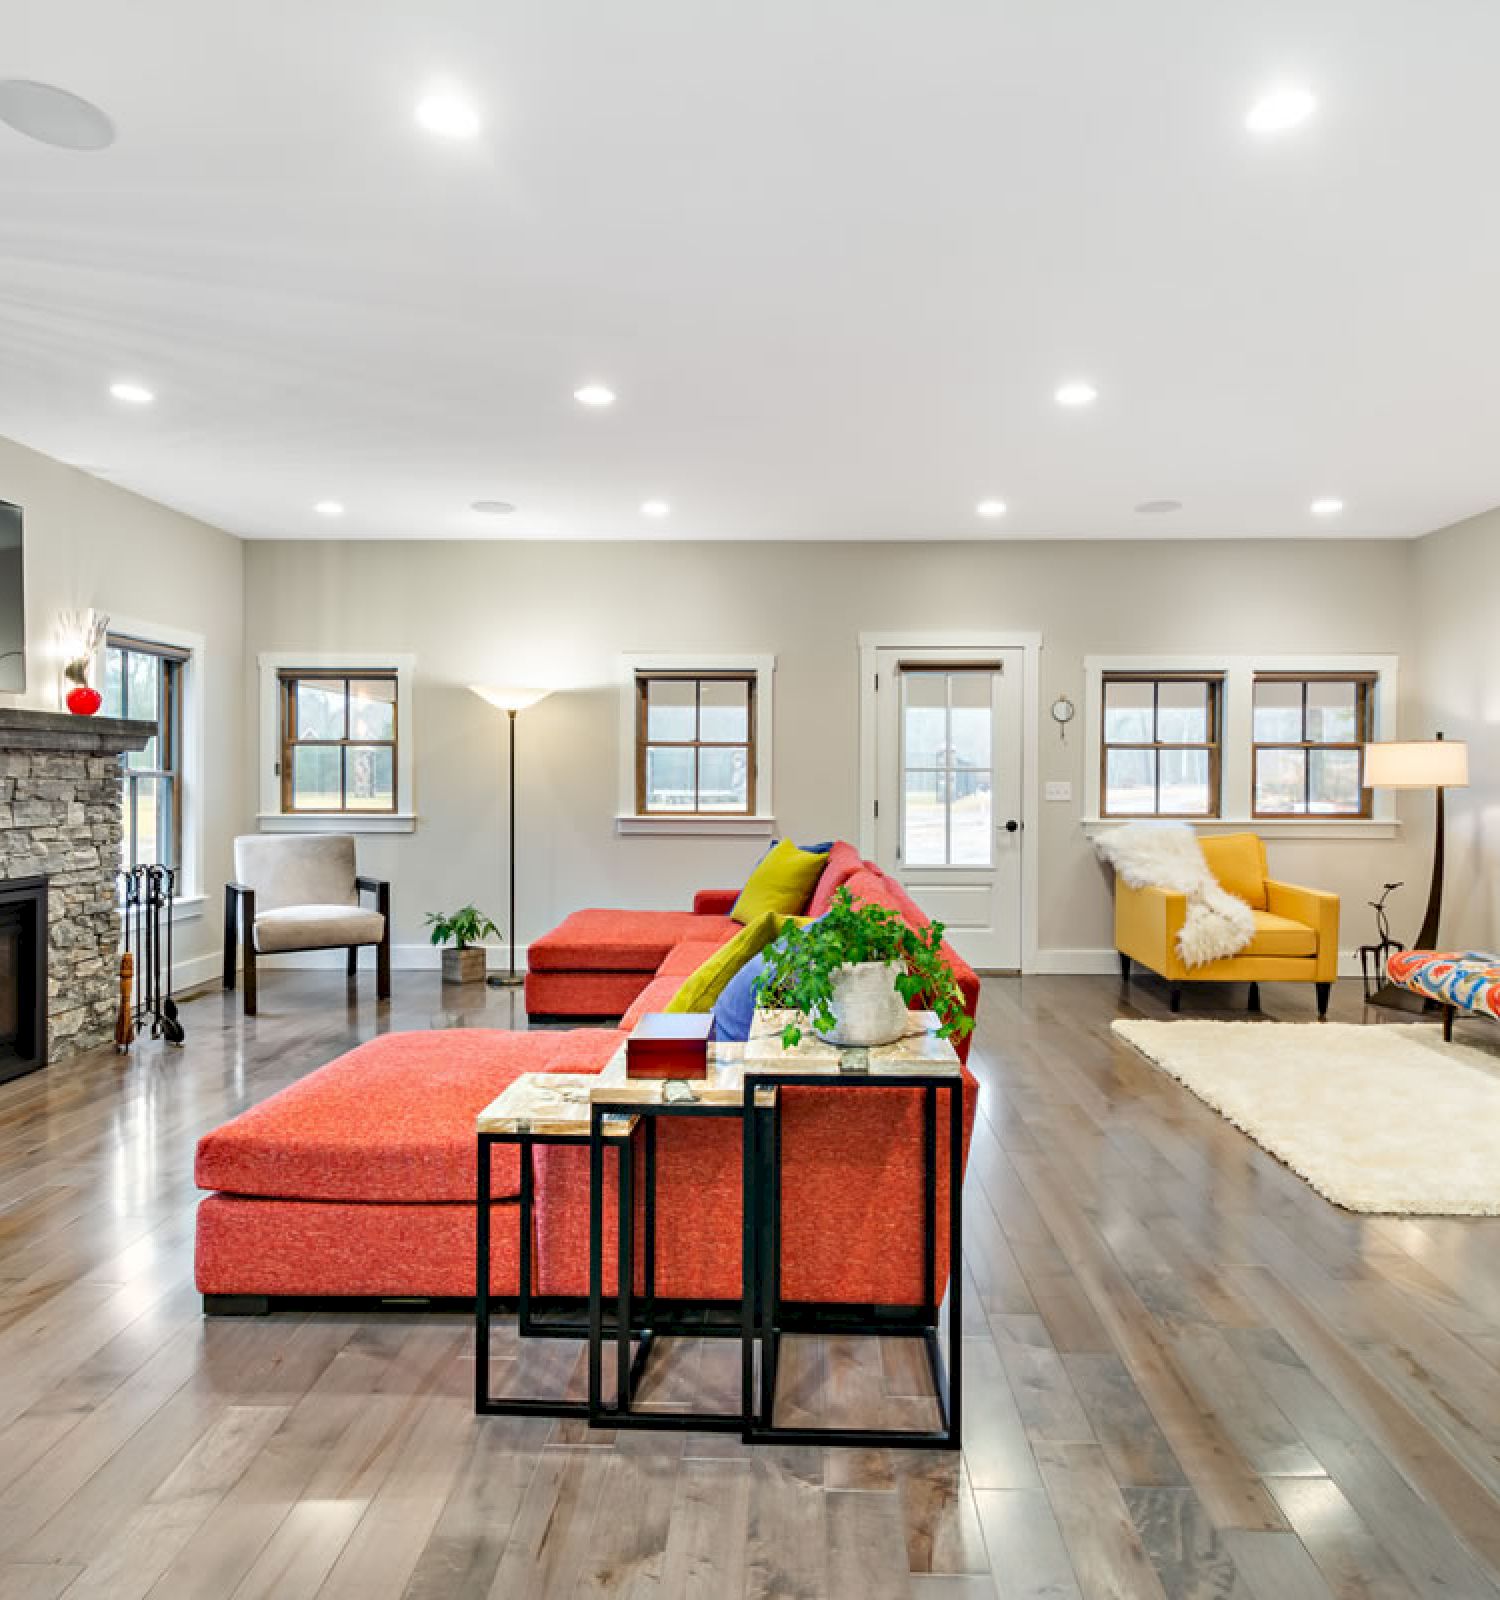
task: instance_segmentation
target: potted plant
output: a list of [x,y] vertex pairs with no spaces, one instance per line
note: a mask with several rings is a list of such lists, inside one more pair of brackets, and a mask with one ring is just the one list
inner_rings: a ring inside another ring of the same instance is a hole
[[456,984],[480,982],[486,976],[487,953],[478,943],[486,937],[500,937],[500,931],[492,920],[471,904],[450,914],[428,913],[426,920],[431,929],[430,940],[433,945],[452,945],[442,951],[442,982]]
[[[888,1043],[904,1035],[912,1003],[937,1013],[941,1038],[967,1034],[974,1027],[951,966],[942,953],[944,925],[933,921],[922,933],[911,928],[897,912],[877,905],[855,904],[847,888],[840,888],[825,916],[803,926],[792,925],[765,950],[761,997],[765,1003],[801,1013],[818,1036],[834,1044],[863,1046]],[[794,1019],[783,1031],[783,1044],[792,1049],[803,1037],[803,1021]]]

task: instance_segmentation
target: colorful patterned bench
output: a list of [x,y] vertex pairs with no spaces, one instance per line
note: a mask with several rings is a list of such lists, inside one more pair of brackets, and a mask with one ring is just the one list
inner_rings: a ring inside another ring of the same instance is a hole
[[1391,955],[1386,972],[1391,983],[1443,1006],[1443,1039],[1451,1040],[1455,1011],[1500,1020],[1500,956],[1484,952],[1439,952],[1428,950],[1412,950]]

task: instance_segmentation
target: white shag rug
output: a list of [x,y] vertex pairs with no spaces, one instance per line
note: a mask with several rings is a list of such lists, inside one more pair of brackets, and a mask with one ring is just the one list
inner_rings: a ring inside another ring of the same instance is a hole
[[1500,1057],[1481,1048],[1443,1043],[1437,1026],[1117,1020],[1113,1031],[1292,1169],[1325,1198],[1353,1212],[1419,1215],[1500,1215]]

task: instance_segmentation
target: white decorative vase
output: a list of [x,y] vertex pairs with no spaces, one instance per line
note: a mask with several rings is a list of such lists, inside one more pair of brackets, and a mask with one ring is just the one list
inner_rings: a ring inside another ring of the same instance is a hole
[[864,1047],[890,1043],[904,1036],[908,1023],[907,1005],[895,987],[895,979],[904,969],[900,963],[866,962],[845,965],[832,980],[834,1027],[817,1035],[827,1042],[842,1046]]

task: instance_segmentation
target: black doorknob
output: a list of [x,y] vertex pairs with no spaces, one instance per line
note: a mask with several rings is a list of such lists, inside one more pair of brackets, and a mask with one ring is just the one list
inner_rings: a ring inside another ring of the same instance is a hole
[[1021,825],[1019,821],[1015,819],[1008,819],[1005,824],[1005,830],[1009,833],[1014,833],[1018,831]]

